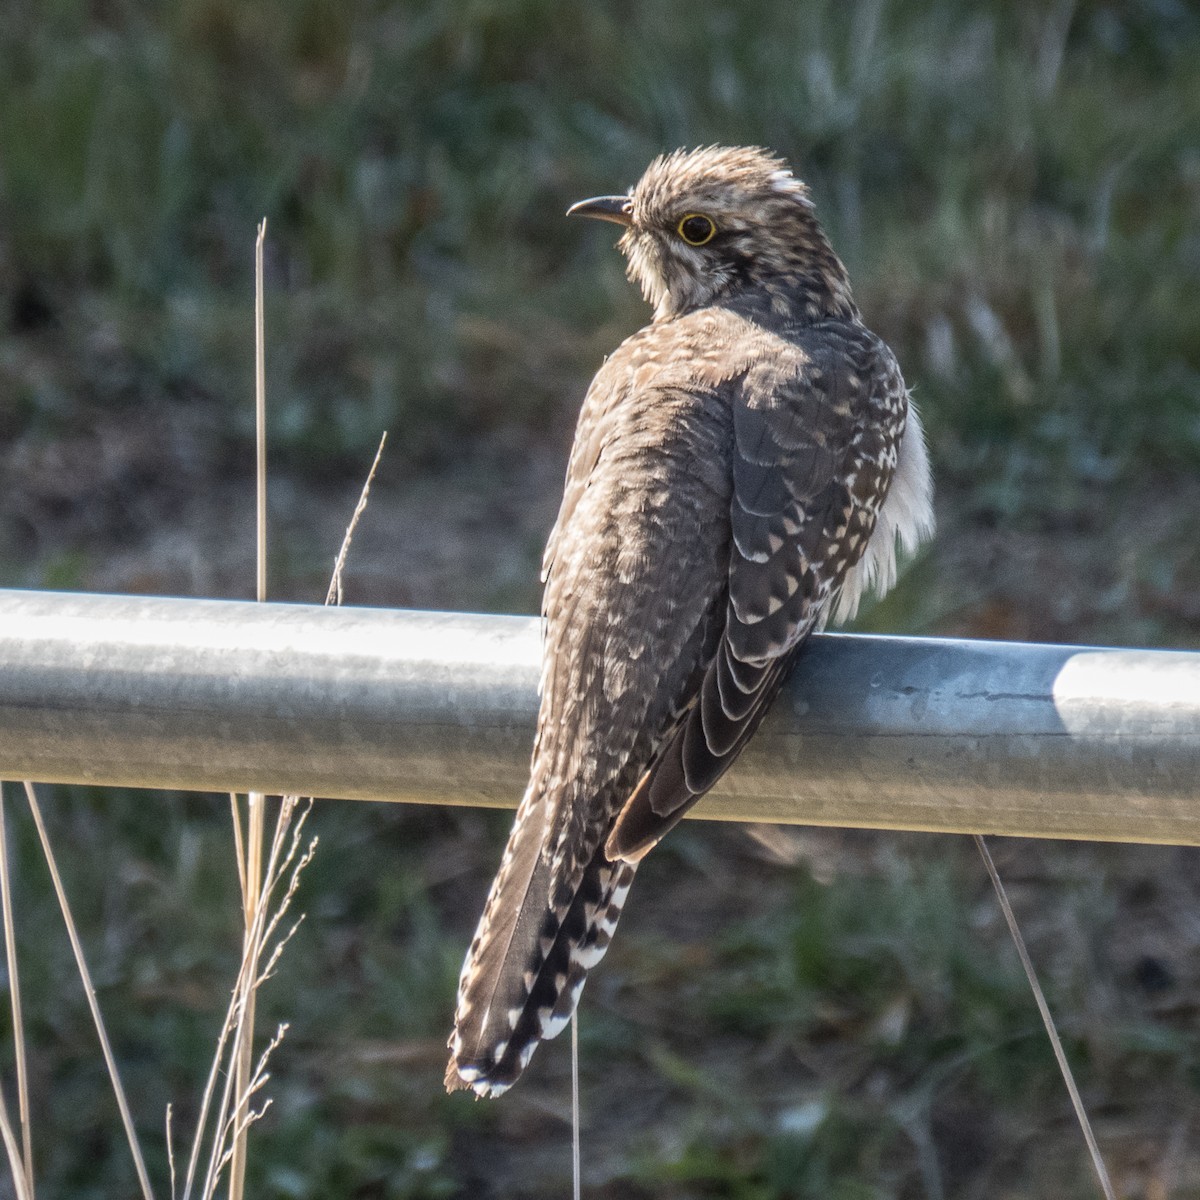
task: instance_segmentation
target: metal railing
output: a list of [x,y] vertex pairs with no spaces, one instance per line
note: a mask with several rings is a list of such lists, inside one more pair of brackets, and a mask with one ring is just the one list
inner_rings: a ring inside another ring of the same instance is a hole
[[[537,704],[539,629],[534,618],[0,590],[0,778],[194,790],[283,792],[360,799],[513,807],[524,787]],[[816,636],[748,751],[694,815],[720,819],[1189,844],[1200,844],[1200,653],[866,636]]]

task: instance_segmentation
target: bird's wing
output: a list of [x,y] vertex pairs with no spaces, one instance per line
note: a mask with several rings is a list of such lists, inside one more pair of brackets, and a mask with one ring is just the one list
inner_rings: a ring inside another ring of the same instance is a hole
[[[880,406],[879,370],[865,332],[846,326],[787,339],[756,334],[723,315],[698,316],[677,332],[655,326],[622,347],[596,377],[582,413],[560,516],[548,554],[541,708],[530,781],[462,975],[448,1083],[495,1095],[518,1077],[537,1041],[560,1029],[612,933],[637,860],[731,764],[774,696],[795,650],[820,619],[845,570],[862,552],[887,483],[889,435],[876,429]],[[896,391],[903,426],[903,384]]]
[[760,722],[782,684],[795,653],[811,631],[822,623],[847,571],[863,554],[894,469],[906,404],[905,388],[889,351],[862,327],[831,323],[797,336],[790,352],[765,354],[744,376],[733,400],[733,439],[728,596],[720,642],[689,705],[623,807],[605,844],[608,859],[636,860],[649,850],[728,769]]
[[720,629],[728,559],[730,481],[727,462],[732,419],[727,397],[714,391],[643,387],[632,389],[574,507],[567,532],[559,539],[546,590],[546,627],[541,714],[532,770],[544,782],[554,877],[568,892],[656,749],[658,740],[677,716],[681,700],[694,691]]
[[632,338],[603,367],[585,398],[558,523],[547,556],[542,698],[529,784],[463,972],[447,1084],[493,1095],[517,1077],[537,1040],[550,1035],[571,1010],[586,971],[603,953],[632,876],[632,866],[607,862],[602,846],[611,821],[677,714],[677,699],[695,690],[721,624],[728,551],[730,408],[728,396],[710,382],[672,379],[661,363],[690,361],[672,330]]

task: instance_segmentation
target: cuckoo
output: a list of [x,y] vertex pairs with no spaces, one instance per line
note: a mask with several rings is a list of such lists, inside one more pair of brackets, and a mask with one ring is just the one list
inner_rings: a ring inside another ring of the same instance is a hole
[[922,429],[891,349],[863,324],[846,273],[817,219],[809,190],[782,160],[759,148],[710,147],[656,158],[628,194],[583,200],[568,213],[618,223],[628,273],[653,308],[653,319],[608,356],[586,392],[571,451],[561,507],[545,551],[540,709],[528,784],[461,975],[446,1085],[496,1097],[517,1081],[540,1040],[554,1037],[571,1018],[587,975],[609,946],[639,862],[729,768],[755,731],[812,631],[853,616],[865,592],[884,593],[896,579],[898,551],[910,552],[932,532],[931,481]]

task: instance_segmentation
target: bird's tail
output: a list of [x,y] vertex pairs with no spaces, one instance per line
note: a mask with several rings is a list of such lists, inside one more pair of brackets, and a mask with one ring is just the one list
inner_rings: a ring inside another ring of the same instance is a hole
[[607,859],[601,846],[586,866],[575,889],[561,888],[551,897],[551,870],[536,804],[528,800],[518,817],[461,974],[454,1030],[449,1042],[451,1054],[445,1082],[448,1091],[469,1087],[482,1097],[499,1096],[519,1078],[540,1041],[556,1037],[575,1010],[588,971],[602,959],[615,929],[637,864]]

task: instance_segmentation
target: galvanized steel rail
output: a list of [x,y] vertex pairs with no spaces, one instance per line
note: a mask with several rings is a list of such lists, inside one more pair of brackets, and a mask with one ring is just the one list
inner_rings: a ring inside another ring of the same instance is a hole
[[[0,590],[0,778],[194,790],[289,792],[330,797],[506,807],[515,805],[524,787],[537,701],[539,623],[531,618]],[[1189,844],[1200,844],[1200,653],[927,639],[831,635],[816,637],[749,750],[695,815],[720,819]]]

